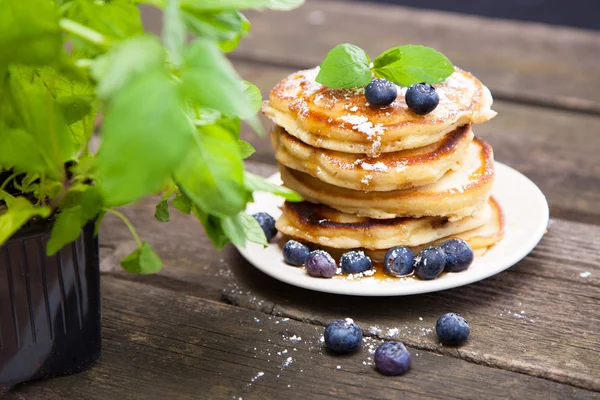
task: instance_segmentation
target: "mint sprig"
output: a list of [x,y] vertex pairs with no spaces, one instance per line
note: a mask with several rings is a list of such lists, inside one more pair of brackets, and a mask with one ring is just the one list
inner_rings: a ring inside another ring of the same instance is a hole
[[430,84],[440,83],[450,76],[454,71],[453,64],[441,53],[432,48],[419,45],[407,45],[395,47],[384,52],[375,58],[371,65],[367,53],[359,47],[351,44],[343,44],[336,47],[329,52],[321,65],[316,81],[331,88],[353,88],[365,86],[371,81],[373,76],[385,79],[398,85],[407,87],[413,84],[423,82]]

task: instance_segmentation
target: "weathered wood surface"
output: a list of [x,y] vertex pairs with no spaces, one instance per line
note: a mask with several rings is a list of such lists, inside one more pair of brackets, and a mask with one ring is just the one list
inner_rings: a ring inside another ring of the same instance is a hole
[[272,63],[297,68],[308,68],[319,64],[329,50],[338,44],[348,42],[361,46],[373,57],[391,47],[410,43],[427,45],[442,51],[458,66],[473,73],[492,89],[498,98],[586,110],[600,114],[600,69],[598,65],[600,50],[600,33],[538,24],[492,19],[434,11],[419,10],[398,6],[356,2],[309,0],[304,6],[296,10],[275,15],[271,13],[247,13],[252,25],[251,34],[234,53],[234,57]]
[[337,399],[342,398],[393,399],[409,397],[480,399],[510,397],[532,399],[590,399],[595,397],[592,392],[513,372],[466,362],[410,347],[413,358],[412,370],[403,377],[391,378],[380,375],[374,369],[371,353],[382,341],[368,336],[361,351],[349,356],[337,356],[327,353],[320,341],[324,328],[301,322],[269,316],[259,312],[206,300],[140,284],[105,277],[103,284],[103,306],[104,351],[100,361],[90,370],[79,375],[24,385],[6,396],[6,400],[39,399],[239,399]]
[[[498,116],[489,122],[474,127],[475,133],[488,141],[493,147],[496,160],[503,162],[525,174],[536,183],[547,196],[552,217],[561,218],[600,225],[600,208],[598,202],[600,193],[600,116],[501,101],[496,100],[493,107],[498,112]],[[267,97],[270,89],[281,79],[291,73],[294,69],[261,64],[236,62],[236,66],[244,78],[257,84],[262,91],[263,96]],[[259,138],[247,129],[243,136],[258,149],[252,160],[274,163],[273,152],[267,138]],[[271,123],[265,119],[265,126],[270,127]]]

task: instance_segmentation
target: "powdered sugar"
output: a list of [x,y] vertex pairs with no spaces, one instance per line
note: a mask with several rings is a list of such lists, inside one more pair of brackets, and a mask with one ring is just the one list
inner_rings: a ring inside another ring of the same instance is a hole
[[579,274],[579,277],[584,279],[588,278],[591,274],[591,272],[583,272]]
[[370,171],[386,172],[389,170],[388,169],[387,165],[386,165],[381,162],[377,162],[373,164],[363,161],[362,161],[360,165],[361,165],[362,169]]

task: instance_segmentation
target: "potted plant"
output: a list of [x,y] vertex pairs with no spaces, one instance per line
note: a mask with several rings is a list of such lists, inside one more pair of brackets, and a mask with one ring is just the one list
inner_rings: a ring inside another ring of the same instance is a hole
[[[129,227],[139,247],[122,261],[123,269],[136,273],[154,273],[163,266],[149,244],[141,240],[126,217],[116,209],[148,195],[160,193],[155,216],[161,221],[168,221],[171,207],[197,218],[216,247],[221,248],[229,241],[244,245],[247,240],[267,244],[261,227],[244,210],[255,190],[270,191],[293,199],[296,195],[243,170],[243,159],[254,151],[250,145],[239,138],[241,120],[245,121],[259,133],[263,130],[256,116],[262,97],[257,87],[241,80],[223,53],[232,50],[251,27],[239,10],[253,8],[289,9],[302,3],[298,0],[147,0],[148,5],[164,9],[163,30],[160,38],[144,32],[137,3],[130,0],[23,0],[0,2],[0,392],[22,381],[78,372],[93,364],[100,352],[100,313],[97,229],[106,213],[116,214]],[[89,151],[98,114],[103,115],[98,152]]]

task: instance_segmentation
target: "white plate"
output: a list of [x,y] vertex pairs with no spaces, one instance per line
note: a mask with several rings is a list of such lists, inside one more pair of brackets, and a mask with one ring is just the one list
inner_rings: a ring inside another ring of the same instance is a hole
[[[545,233],[549,219],[549,209],[544,195],[534,183],[516,170],[500,163],[496,163],[496,174],[493,193],[505,213],[506,231],[504,238],[483,256],[476,260],[467,271],[456,273],[447,273],[435,280],[401,279],[381,280],[368,277],[354,280],[345,279],[341,276],[330,279],[319,278],[308,275],[303,268],[293,267],[284,263],[281,250],[277,243],[272,243],[266,248],[254,243],[248,243],[246,248],[237,247],[241,254],[258,269],[278,280],[300,287],[317,291],[339,294],[365,296],[389,296],[410,295],[444,290],[472,283],[492,276],[512,266],[525,257],[537,244]],[[277,218],[281,213],[279,207],[283,202],[282,198],[266,193],[255,193],[255,202],[248,205],[247,209],[248,213],[266,212]],[[278,173],[268,179],[274,183],[281,183]]]

